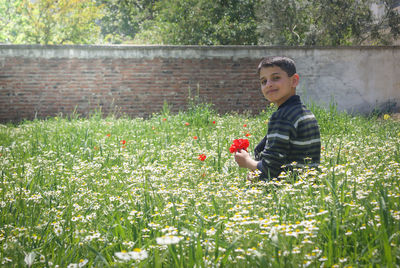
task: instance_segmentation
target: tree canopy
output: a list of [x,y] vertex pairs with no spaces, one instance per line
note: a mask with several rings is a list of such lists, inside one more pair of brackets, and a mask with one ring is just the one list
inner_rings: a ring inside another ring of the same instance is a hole
[[[378,2],[370,0],[321,0],[317,1],[309,0],[264,0],[260,2],[257,14],[257,20],[259,24],[258,31],[260,36],[259,43],[269,45],[318,45],[322,46],[353,45],[366,45],[388,44],[397,39],[400,33],[400,17],[398,13],[392,9],[392,0],[387,0]],[[383,11],[381,15],[374,15],[372,8],[374,5]]]
[[[0,0],[0,43],[33,44],[115,44],[125,43],[144,44],[193,45],[318,45],[322,46],[353,45],[388,45],[398,40],[400,32],[400,13],[394,10],[394,0],[247,0],[56,0]],[[372,9],[378,7],[379,15]]]
[[101,6],[97,5],[89,0],[60,0],[56,1],[52,0],[0,0],[0,27],[2,30],[0,36],[0,42],[10,43],[35,44],[77,44],[81,43],[86,44],[98,42],[100,27],[95,23],[101,19]]
[[248,45],[257,44],[256,21],[254,8],[257,2],[256,0],[188,0],[184,1],[180,0],[167,0],[158,2],[155,6],[155,11],[157,14],[153,20],[147,22],[143,27],[143,31],[138,34],[135,39],[136,42],[167,44],[194,45]]

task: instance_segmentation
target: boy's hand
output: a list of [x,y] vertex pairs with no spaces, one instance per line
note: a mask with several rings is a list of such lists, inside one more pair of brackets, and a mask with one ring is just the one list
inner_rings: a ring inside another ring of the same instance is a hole
[[243,150],[239,150],[234,154],[235,160],[239,166],[243,168],[247,168],[253,171],[257,169],[257,164],[258,162],[252,159],[247,151]]

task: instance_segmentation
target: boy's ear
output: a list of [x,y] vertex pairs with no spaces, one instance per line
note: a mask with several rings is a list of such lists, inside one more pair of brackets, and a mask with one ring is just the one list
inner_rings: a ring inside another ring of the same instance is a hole
[[293,87],[297,87],[297,86],[299,83],[299,75],[296,73],[291,77],[292,81],[292,85]]

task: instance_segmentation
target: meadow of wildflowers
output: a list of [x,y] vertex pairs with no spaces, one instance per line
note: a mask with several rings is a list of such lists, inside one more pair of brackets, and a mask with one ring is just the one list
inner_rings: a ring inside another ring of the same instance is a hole
[[387,267],[394,267],[400,263],[400,125],[387,115],[383,118],[352,116],[330,109],[312,108],[321,126],[322,144],[322,161],[319,169],[299,170],[294,174],[283,174],[280,181],[252,183],[246,180],[247,171],[237,167],[229,150],[234,139],[249,139],[249,152],[266,133],[270,109],[256,116],[236,115],[218,115],[207,106],[198,106],[188,111],[172,115],[166,110],[147,119],[93,115],[87,118],[71,117],[55,117],[44,120],[26,121],[16,125],[0,125],[0,266],[7,267],[198,267],[346,267],[378,264]]

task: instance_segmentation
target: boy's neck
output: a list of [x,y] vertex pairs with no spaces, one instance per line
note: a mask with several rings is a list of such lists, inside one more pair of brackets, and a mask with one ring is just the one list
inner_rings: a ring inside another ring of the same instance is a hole
[[295,94],[291,95],[288,99],[279,106],[278,105],[278,109],[279,109],[293,102],[295,102],[300,101],[300,97],[295,93]]

